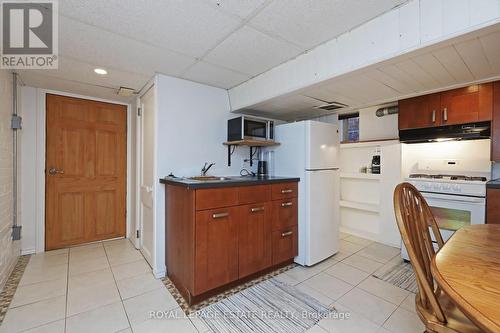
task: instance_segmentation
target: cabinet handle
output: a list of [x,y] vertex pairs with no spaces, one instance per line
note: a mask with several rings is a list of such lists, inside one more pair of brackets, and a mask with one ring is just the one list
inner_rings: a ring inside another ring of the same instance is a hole
[[436,110],[433,110],[432,113],[432,122],[435,123],[436,121]]
[[284,232],[280,235],[283,237],[287,237],[292,235],[293,233],[293,231],[287,231],[289,232]]
[[287,203],[282,203],[281,206],[284,207],[288,207],[292,206],[292,202],[285,202]]
[[217,213],[212,215],[213,220],[214,219],[217,219],[229,216],[229,213],[225,212],[227,213]]
[[282,194],[291,193],[294,191],[291,189],[282,189],[281,192]]
[[443,111],[443,118],[445,122],[448,121],[448,112],[447,108],[444,108]]
[[265,208],[263,207],[254,207],[256,208],[251,208],[251,211],[252,213],[257,212],[264,211]]

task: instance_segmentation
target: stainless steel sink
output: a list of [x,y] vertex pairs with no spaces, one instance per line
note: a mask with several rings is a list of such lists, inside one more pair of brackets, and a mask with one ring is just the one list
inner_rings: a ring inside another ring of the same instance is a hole
[[189,177],[189,179],[199,181],[222,181],[228,180],[232,179],[228,177],[208,176],[195,176],[193,177]]

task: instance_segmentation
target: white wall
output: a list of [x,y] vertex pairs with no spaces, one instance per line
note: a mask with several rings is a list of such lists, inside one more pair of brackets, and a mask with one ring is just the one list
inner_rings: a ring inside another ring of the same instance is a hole
[[0,70],[0,290],[2,289],[14,265],[19,254],[19,242],[13,242],[11,237],[13,217],[13,202],[12,198],[13,180],[13,170],[12,131],[10,128],[10,122],[12,111],[12,74],[5,70]]
[[[227,167],[227,147],[221,144],[227,139],[227,120],[238,115],[231,114],[228,94],[226,90],[163,75],[158,75],[156,80],[157,90],[157,146],[156,150],[157,158],[157,175],[158,179],[166,176],[172,172],[175,176],[188,176],[199,175],[200,170],[205,162],[216,162],[215,166],[210,170],[209,174],[224,175],[238,175],[242,167],[249,167],[249,163],[243,163],[243,159],[248,158],[249,151],[247,147],[237,147],[232,157],[232,167]],[[156,231],[155,276],[165,274],[165,223],[164,186],[157,181],[155,202],[156,208]]]
[[375,113],[381,106],[376,106],[372,107],[366,108],[359,110],[360,118],[359,123],[360,137],[360,141],[364,141],[388,139],[394,139],[399,137],[398,126],[398,114],[387,115],[382,117],[377,117]]

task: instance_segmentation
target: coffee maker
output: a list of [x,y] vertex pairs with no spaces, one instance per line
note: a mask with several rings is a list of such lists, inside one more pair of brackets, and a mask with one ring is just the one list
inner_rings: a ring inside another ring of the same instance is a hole
[[268,162],[266,159],[266,155],[261,149],[259,156],[258,164],[257,169],[257,175],[260,177],[264,177],[268,176],[269,172],[268,171]]
[[373,174],[380,174],[381,172],[381,160],[380,155],[374,155],[372,158],[372,169],[371,169]]

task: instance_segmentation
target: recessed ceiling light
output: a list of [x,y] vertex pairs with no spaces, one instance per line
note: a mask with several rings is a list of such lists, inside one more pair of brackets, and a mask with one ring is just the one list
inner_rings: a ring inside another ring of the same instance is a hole
[[100,68],[96,68],[95,70],[94,68],[94,72],[97,74],[102,75],[106,75],[107,73],[108,72],[104,69]]

